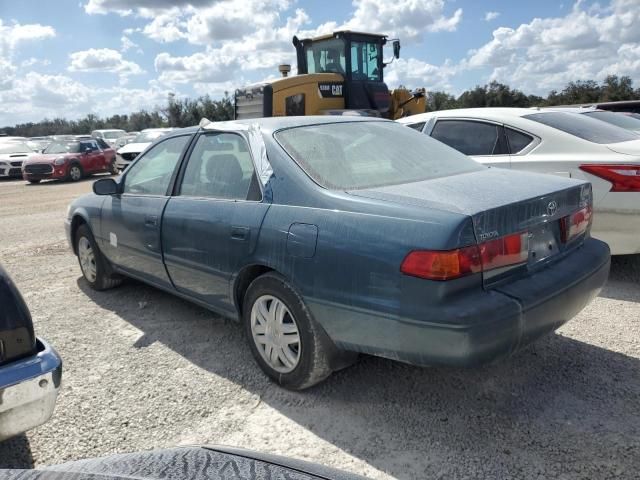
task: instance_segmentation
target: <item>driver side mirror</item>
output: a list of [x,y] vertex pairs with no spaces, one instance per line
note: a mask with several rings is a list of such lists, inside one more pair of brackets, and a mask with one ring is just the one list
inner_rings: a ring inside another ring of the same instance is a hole
[[397,38],[396,40],[394,40],[392,44],[393,48],[393,55],[395,59],[399,59],[400,57],[400,42]]
[[119,187],[117,182],[111,178],[103,178],[105,179],[100,179],[94,182],[92,187],[93,191],[96,195],[113,195],[118,193]]

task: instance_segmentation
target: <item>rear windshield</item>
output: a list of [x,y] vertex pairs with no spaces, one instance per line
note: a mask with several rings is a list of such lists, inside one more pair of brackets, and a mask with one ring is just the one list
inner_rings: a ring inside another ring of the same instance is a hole
[[565,112],[546,112],[527,115],[522,117],[557,129],[588,141],[599,144],[609,144],[635,140],[639,139],[637,135],[621,128],[586,116],[582,114]]
[[126,135],[126,132],[121,130],[118,130],[114,131],[109,131],[103,132],[103,137],[107,139],[117,139],[121,137]]
[[297,127],[276,132],[275,137],[282,147],[315,182],[326,188],[340,190],[361,189],[414,182],[480,170],[484,167],[448,146],[416,131],[394,122],[353,122],[326,124]]
[[164,135],[169,132],[159,131],[153,131],[149,132],[142,132],[136,136],[132,143],[147,143],[152,142],[156,139]]
[[608,111],[592,111],[583,114],[590,117],[627,129],[640,131],[640,119],[619,113],[616,113]]

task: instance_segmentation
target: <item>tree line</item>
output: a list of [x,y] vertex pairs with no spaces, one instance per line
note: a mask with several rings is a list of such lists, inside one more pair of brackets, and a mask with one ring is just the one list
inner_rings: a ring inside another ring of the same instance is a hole
[[[143,110],[126,115],[115,115],[103,118],[90,114],[78,120],[70,120],[59,118],[27,123],[0,129],[8,135],[23,136],[36,136],[62,134],[85,134],[97,129],[122,129],[128,131],[139,131],[145,128],[160,127],[181,127],[197,125],[204,116],[213,121],[234,119],[234,107],[232,98],[226,93],[221,100],[213,100],[207,95],[192,99],[187,98],[181,99],[170,93],[164,106],[158,106],[149,111]],[[457,97],[443,91],[428,92],[427,111],[458,108],[487,107],[526,107],[562,105],[640,99],[640,88],[634,89],[632,78],[625,76],[610,75],[601,83],[592,80],[569,82],[562,91],[552,90],[546,97],[527,95],[521,91],[495,81],[466,91]]]
[[46,119],[39,122],[30,122],[0,129],[4,133],[11,136],[23,136],[27,137],[51,135],[74,134],[87,134],[94,130],[101,129],[121,129],[127,131],[139,131],[146,128],[169,127],[183,127],[197,125],[203,117],[218,121],[234,119],[234,108],[232,98],[226,92],[221,100],[213,100],[207,95],[193,99],[185,98],[178,98],[173,94],[169,94],[165,105],[124,115],[115,115],[103,118],[93,114],[89,114],[77,120],[70,120],[62,118]]
[[562,91],[552,90],[546,98],[535,95],[528,95],[517,89],[513,89],[506,85],[495,81],[466,91],[457,97],[443,91],[430,92],[428,96],[427,110],[431,111],[447,109],[483,107],[525,107],[567,105],[640,99],[640,88],[634,89],[632,79],[628,76],[608,75],[602,83],[592,80],[569,82]]

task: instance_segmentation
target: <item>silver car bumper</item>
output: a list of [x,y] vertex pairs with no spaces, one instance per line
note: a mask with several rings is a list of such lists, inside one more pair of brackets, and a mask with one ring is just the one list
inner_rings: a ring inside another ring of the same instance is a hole
[[0,441],[7,439],[44,423],[49,420],[53,413],[61,381],[62,365],[61,359],[54,349],[42,340],[37,340],[38,353],[0,367]]

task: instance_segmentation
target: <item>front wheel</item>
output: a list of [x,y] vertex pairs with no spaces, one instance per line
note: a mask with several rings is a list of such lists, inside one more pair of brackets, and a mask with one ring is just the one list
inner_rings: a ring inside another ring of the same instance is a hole
[[120,277],[110,274],[108,266],[108,262],[101,253],[87,225],[81,225],[78,229],[75,236],[75,242],[76,250],[80,266],[83,276],[91,288],[95,290],[105,290],[119,285],[122,281]]
[[68,179],[73,182],[77,182],[78,181],[82,178],[83,174],[81,167],[77,164],[72,164],[69,169],[68,175]]
[[121,172],[120,171],[114,158],[109,165],[108,172],[112,175],[117,175]]
[[243,304],[243,320],[252,353],[258,364],[266,374],[283,387],[295,390],[305,389],[322,381],[332,373],[332,359],[336,349],[326,334],[312,318],[301,298],[295,291],[281,276],[269,272],[253,281],[246,293]]

